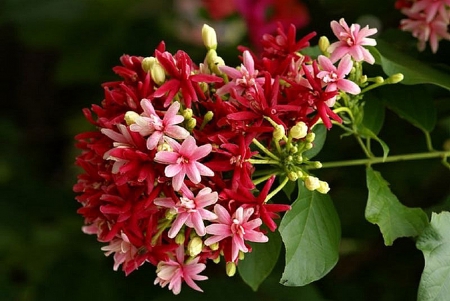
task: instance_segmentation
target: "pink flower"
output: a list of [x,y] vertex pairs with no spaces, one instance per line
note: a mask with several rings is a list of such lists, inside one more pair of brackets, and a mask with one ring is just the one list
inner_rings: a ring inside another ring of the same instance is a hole
[[261,232],[254,229],[262,225],[262,220],[258,218],[248,221],[254,212],[254,208],[247,208],[239,207],[231,218],[229,212],[222,206],[216,203],[214,210],[218,218],[216,223],[206,226],[206,232],[213,235],[205,240],[205,245],[210,245],[220,241],[230,236],[232,240],[231,249],[232,247],[232,261],[235,261],[238,257],[239,251],[248,252],[248,249],[244,241],[246,240],[254,242],[267,242],[269,238]]
[[207,187],[200,190],[196,197],[184,184],[182,187],[183,196],[175,203],[172,198],[158,198],[154,200],[154,204],[164,207],[173,209],[177,214],[176,218],[171,227],[168,233],[169,238],[174,238],[178,233],[184,224],[191,228],[194,228],[196,232],[199,236],[204,236],[206,233],[203,220],[212,220],[217,218],[216,214],[204,208],[217,202],[218,198],[217,192],[212,192],[211,188]]
[[193,289],[202,292],[202,289],[193,281],[200,281],[208,279],[208,277],[198,274],[203,271],[207,266],[203,263],[198,263],[200,257],[190,258],[185,262],[184,246],[180,245],[176,250],[175,258],[170,258],[166,261],[162,261],[158,263],[156,273],[158,274],[153,284],[160,284],[161,287],[165,287],[168,283],[168,288],[176,295],[180,293],[183,280]]
[[231,92],[232,88],[236,90],[237,94],[241,94],[247,89],[254,88],[258,85],[264,84],[265,78],[263,77],[258,77],[258,71],[254,67],[254,59],[248,50],[243,52],[243,62],[239,70],[228,66],[223,66],[219,67],[220,70],[231,78],[234,79],[217,90],[217,94],[221,96]]
[[407,15],[419,13],[423,12],[426,22],[431,22],[439,14],[443,20],[447,23],[449,22],[449,14],[446,7],[450,6],[450,0],[419,0],[414,2],[413,2],[410,8],[406,8],[401,11]]
[[418,39],[418,47],[419,51],[423,51],[426,47],[426,43],[429,41],[432,52],[437,53],[439,41],[443,39],[450,40],[450,35],[448,31],[448,22],[440,15],[442,14],[437,14],[434,19],[429,22],[426,19],[426,15],[421,13],[412,13],[407,9],[401,11],[409,17],[400,21],[400,26],[402,30],[411,32],[414,37]]
[[[113,268],[116,272],[121,264],[127,265],[126,264],[134,261],[138,251],[136,247],[131,244],[126,234],[122,232],[120,235],[111,240],[109,245],[101,248],[102,251],[105,251],[105,256],[108,256],[114,253],[114,264]],[[135,266],[133,266],[132,270],[137,269],[138,265],[135,261]],[[129,274],[130,270],[126,273]],[[144,262],[139,263],[143,264]]]
[[360,87],[355,83],[349,80],[345,79],[345,76],[349,74],[353,66],[353,63],[350,56],[348,54],[343,57],[339,63],[338,67],[334,66],[332,62],[326,56],[320,55],[318,59],[319,64],[322,69],[316,76],[321,79],[327,85],[325,91],[334,91],[338,89],[348,93],[356,95],[360,93],[361,91]]
[[367,49],[361,46],[375,46],[376,42],[374,38],[366,38],[378,32],[376,28],[371,29],[367,26],[361,28],[359,24],[353,24],[349,27],[344,19],[342,18],[338,21],[331,21],[331,27],[333,32],[339,41],[334,43],[329,46],[328,51],[331,55],[330,59],[333,63],[337,61],[345,55],[349,53],[355,61],[365,61],[372,65],[375,61],[374,58]]
[[180,126],[175,125],[184,121],[184,117],[177,114],[180,108],[180,102],[174,102],[167,110],[164,115],[163,120],[157,115],[153,106],[148,99],[142,99],[141,106],[143,108],[144,112],[143,116],[136,118],[135,123],[130,125],[130,130],[134,132],[138,132],[143,136],[150,135],[147,140],[147,148],[150,150],[154,149],[159,144],[163,142],[163,137],[166,136],[176,139],[184,139],[190,134],[187,130]]
[[212,147],[209,143],[201,146],[196,146],[196,141],[191,135],[185,139],[181,145],[173,139],[168,138],[167,141],[174,151],[161,151],[157,152],[154,159],[156,162],[169,165],[165,169],[165,175],[168,177],[172,177],[172,185],[175,191],[177,191],[181,189],[186,174],[194,184],[198,184],[201,180],[201,176],[213,176],[214,172],[209,168],[196,160],[198,160],[206,156],[211,152]]

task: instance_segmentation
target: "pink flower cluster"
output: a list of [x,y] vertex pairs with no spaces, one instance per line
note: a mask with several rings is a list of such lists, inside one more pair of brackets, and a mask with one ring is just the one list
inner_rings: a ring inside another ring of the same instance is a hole
[[[373,59],[363,46],[375,43],[366,37],[376,31],[354,25],[349,26],[342,20],[331,25],[339,41],[332,45],[331,58],[323,55],[313,59],[301,53],[315,33],[296,41],[296,30],[293,25],[286,30],[279,26],[277,35],[265,35],[262,41],[265,49],[259,57],[247,49],[242,49],[242,66],[235,68],[219,64],[214,49],[210,49],[204,63],[197,66],[185,52],[169,53],[162,42],[150,58],[124,55],[120,58],[122,65],[112,68],[122,80],[103,83],[104,98],[101,103],[83,111],[86,118],[95,126],[95,130],[77,135],[77,146],[81,151],[75,162],[83,171],[74,187],[80,207],[78,213],[84,217],[83,232],[96,235],[98,240],[106,244],[102,249],[106,255],[114,254],[114,271],[120,266],[127,275],[147,262],[157,267],[155,283],[179,293],[183,282],[194,289],[202,291],[194,281],[206,280],[206,276],[199,275],[206,267],[208,260],[216,262],[223,257],[226,262],[236,265],[251,248],[247,242],[268,242],[266,231],[276,231],[279,213],[290,209],[290,205],[273,203],[273,184],[277,175],[292,180],[308,176],[306,171],[301,172],[301,161],[296,165],[286,159],[301,153],[313,140],[309,134],[314,124],[321,122],[329,129],[341,119],[332,108],[341,93],[359,94],[360,86],[347,78],[353,67],[353,60],[365,60],[372,64]],[[257,164],[266,161],[273,165],[268,174],[263,174],[261,188],[254,183]],[[272,156],[271,161],[265,159],[267,154]],[[273,164],[279,155],[280,160]]]
[[398,0],[395,7],[408,17],[401,20],[400,23],[400,28],[405,31],[411,32],[414,37],[418,39],[418,50],[423,51],[426,47],[427,41],[429,44],[433,53],[437,52],[440,40],[450,40],[450,34],[447,27],[450,25],[450,0]]

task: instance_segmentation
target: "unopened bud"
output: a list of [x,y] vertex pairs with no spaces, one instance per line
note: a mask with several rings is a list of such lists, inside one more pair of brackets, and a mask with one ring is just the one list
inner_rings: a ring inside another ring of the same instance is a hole
[[308,190],[313,191],[319,188],[320,186],[320,182],[318,178],[313,176],[307,176],[304,180],[305,186]]
[[188,119],[186,123],[186,129],[189,131],[195,128],[196,124],[196,119],[192,118],[190,119]]
[[124,118],[127,125],[130,125],[136,123],[136,121],[140,116],[140,115],[133,111],[129,111],[125,114]]
[[378,76],[374,78],[374,82],[378,84],[382,83],[384,82],[384,78],[380,76]]
[[311,132],[307,134],[305,138],[306,141],[309,142],[313,142],[315,139],[315,133],[313,132]]
[[210,245],[209,244],[209,248],[213,251],[215,251],[219,249],[219,243],[217,242],[215,243],[214,243]]
[[193,112],[191,108],[187,108],[183,111],[182,116],[183,116],[185,120],[191,119],[193,115]]
[[305,150],[308,150],[313,148],[313,144],[309,142],[305,144]]
[[202,28],[202,39],[204,44],[207,49],[214,49],[214,51],[217,47],[217,36],[215,31],[213,28],[206,24],[204,24]]
[[217,257],[213,259],[213,262],[217,264],[220,262],[220,258],[222,257],[218,256]]
[[183,232],[179,232],[176,236],[175,239],[175,243],[179,245],[183,245],[185,241],[185,239],[184,230]]
[[308,126],[303,122],[301,121],[299,122],[291,128],[290,133],[291,137],[295,139],[300,139],[305,137],[308,133]]
[[190,240],[187,247],[188,253],[190,256],[194,257],[201,253],[203,248],[203,242],[201,238],[197,236]]
[[273,136],[274,140],[279,141],[285,137],[285,128],[281,125],[276,125],[274,130],[273,132]]
[[238,256],[239,261],[240,260],[244,260],[245,258],[245,253],[241,251],[239,251]]
[[313,167],[317,169],[323,168],[322,167],[322,163],[318,161],[313,161],[315,162],[312,162]]
[[216,74],[221,76],[222,72],[219,67],[224,66],[225,66],[225,61],[221,58],[223,57],[217,56],[210,66],[211,71]]
[[157,85],[162,85],[165,81],[166,78],[165,71],[161,64],[157,61],[155,61],[155,62],[151,68],[150,71],[151,76],[154,81]]
[[323,181],[319,181],[319,186],[316,190],[321,193],[324,194],[329,193],[327,192],[331,189],[330,188],[327,182]]
[[394,84],[399,82],[403,80],[404,79],[404,75],[402,73],[398,73],[396,74],[395,74],[391,76],[387,79],[386,78],[386,82],[390,84]]
[[150,72],[150,71],[156,60],[156,58],[154,57],[146,57],[142,60],[141,64],[142,68],[145,72]]
[[329,54],[328,49],[328,48],[330,45],[330,43],[327,37],[325,36],[321,36],[319,39],[318,44],[319,48],[323,54],[327,55]]
[[227,262],[226,265],[226,274],[230,277],[234,276],[236,272],[236,266],[234,262]]
[[287,174],[287,175],[290,181],[295,181],[299,178],[297,172],[293,171],[292,171]]

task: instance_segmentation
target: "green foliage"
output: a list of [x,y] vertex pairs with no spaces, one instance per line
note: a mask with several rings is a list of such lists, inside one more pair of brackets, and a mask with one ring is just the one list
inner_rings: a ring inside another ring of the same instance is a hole
[[376,63],[381,65],[385,73],[389,75],[393,75],[401,72],[404,76],[402,83],[408,85],[423,84],[427,83],[437,85],[450,91],[450,75],[433,68],[429,65],[422,62],[409,56],[403,52],[399,52],[387,43],[381,40],[377,40],[377,47],[370,47],[370,50],[376,61]]
[[394,240],[400,237],[415,237],[419,235],[428,224],[428,218],[425,212],[419,208],[409,208],[400,203],[396,196],[390,191],[388,184],[382,177],[379,172],[373,170],[369,166],[366,171],[367,177],[367,186],[369,191],[368,200],[365,212],[365,216],[368,221],[379,226],[384,239],[385,245],[389,246],[393,244]]
[[450,293],[450,212],[443,212],[439,214],[433,213],[431,219],[430,223],[419,237],[416,243],[417,248],[422,251],[425,259],[425,267],[420,282],[418,293],[418,301],[443,301],[448,300]]
[[321,278],[327,274],[336,264],[339,256],[338,251],[341,236],[340,221],[331,199],[329,195],[320,194],[316,191],[310,191],[304,187],[302,181],[298,181],[299,190],[297,199],[292,205],[292,209],[286,213],[281,222],[279,229],[283,241],[286,248],[286,265],[280,283],[287,286],[303,286]]
[[362,122],[365,128],[369,129],[374,135],[378,135],[384,123],[385,119],[385,107],[383,101],[376,96],[372,93],[369,93],[364,96],[364,113]]
[[425,132],[429,132],[433,130],[436,124],[437,115],[436,108],[430,93],[423,85],[411,86],[397,85],[389,86],[389,90],[382,90],[383,99],[388,107],[410,123]]
[[258,243],[250,243],[253,252],[245,255],[245,260],[240,261],[238,267],[238,271],[243,280],[255,291],[257,291],[262,282],[269,276],[278,260],[279,254],[281,250],[282,243],[280,235],[278,231],[266,233],[269,238],[269,242],[264,244]]

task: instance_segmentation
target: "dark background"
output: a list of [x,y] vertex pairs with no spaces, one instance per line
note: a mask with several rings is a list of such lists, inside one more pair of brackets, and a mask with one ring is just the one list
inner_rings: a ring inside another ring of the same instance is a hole
[[[303,288],[287,288],[278,284],[282,272],[283,260],[256,294],[237,276],[228,280],[222,265],[208,267],[209,280],[199,284],[206,292],[201,294],[184,287],[180,296],[175,297],[165,289],[153,285],[155,275],[153,266],[147,264],[127,277],[112,270],[113,260],[104,256],[95,237],[81,233],[82,218],[75,213],[79,205],[74,199],[72,188],[79,170],[72,164],[78,152],[74,147],[74,134],[90,129],[80,110],[103,99],[102,82],[118,79],[111,70],[123,53],[148,57],[161,40],[165,40],[169,51],[186,50],[196,62],[201,62],[204,54],[202,45],[189,44],[177,34],[178,21],[187,17],[176,10],[172,1],[143,0],[3,0],[0,4],[0,288],[0,300],[36,301],[43,300],[242,300],[415,300],[424,258],[411,239],[398,239],[392,247],[385,247],[377,227],[364,220],[364,209],[367,197],[364,168],[357,167],[322,170],[316,174],[331,184],[331,194],[341,218],[343,235],[341,259],[335,269],[322,280]],[[447,208],[449,201],[449,172],[437,162],[428,161],[394,163],[375,166],[392,185],[392,190],[405,205],[429,208]],[[344,16],[350,24],[366,13],[376,17],[383,23],[382,33],[397,28],[401,16],[394,8],[394,1],[367,1],[312,0],[303,2],[309,6],[312,20],[309,26],[298,31],[302,36],[313,30],[330,37],[329,22]],[[392,154],[426,151],[425,140],[419,131],[388,111],[385,125],[379,135],[390,145]],[[322,161],[363,158],[362,152],[351,138],[342,138],[337,130],[330,132],[322,157]],[[439,150],[449,135],[450,102],[448,92],[426,86],[435,96],[438,109],[438,125],[432,137]],[[219,46],[219,53],[230,66],[238,63],[236,45]],[[443,55],[448,47],[443,44],[438,57],[426,52],[420,58],[447,64]],[[411,38],[401,35],[411,46],[414,42]],[[248,43],[245,35],[238,43]]]

